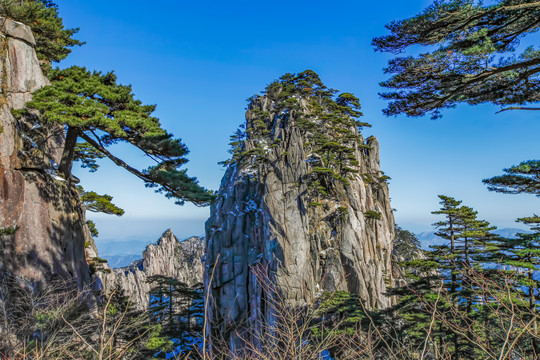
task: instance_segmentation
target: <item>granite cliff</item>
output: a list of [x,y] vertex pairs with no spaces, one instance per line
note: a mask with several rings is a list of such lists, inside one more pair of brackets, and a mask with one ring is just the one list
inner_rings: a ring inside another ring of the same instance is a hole
[[154,275],[160,275],[173,278],[190,286],[203,282],[204,266],[203,262],[204,248],[204,240],[199,237],[192,237],[180,242],[169,228],[155,244],[150,244],[142,254],[142,259],[134,261],[130,266],[99,273],[104,283],[105,288],[109,293],[113,290],[121,291],[134,305],[138,310],[146,310],[149,303],[149,293],[153,285],[147,281]]
[[324,87],[315,73],[307,71],[296,76],[288,74],[268,86],[263,96],[253,96],[246,114],[246,126],[233,137],[232,157],[222,181],[217,202],[211,206],[211,215],[206,224],[207,239],[205,285],[210,291],[210,334],[222,337],[234,348],[242,347],[242,339],[257,342],[254,334],[264,334],[264,329],[275,320],[270,307],[265,305],[267,295],[261,285],[260,270],[289,306],[301,306],[325,292],[344,290],[360,296],[368,309],[385,308],[393,303],[393,299],[385,295],[386,286],[393,284],[391,260],[394,220],[385,176],[380,169],[378,140],[372,136],[365,141],[358,128],[368,125],[357,121],[360,115],[358,99],[347,93],[335,96],[333,91]]
[[43,73],[35,51],[35,40],[30,27],[9,19],[0,18],[0,143],[0,292],[13,285],[20,286],[32,291],[37,291],[51,284],[75,285],[79,290],[91,288],[109,293],[114,288],[121,288],[141,310],[147,308],[150,285],[145,282],[147,276],[158,275],[170,276],[191,285],[202,282],[203,267],[201,260],[204,249],[201,238],[192,238],[179,243],[171,231],[166,232],[156,245],[149,245],[139,262],[121,270],[111,270],[103,259],[99,259],[97,248],[86,223],[85,210],[75,185],[79,181],[74,177],[64,178],[58,171],[65,145],[65,128],[60,125],[40,122],[37,116],[15,116],[14,111],[22,109],[31,98],[32,92],[50,83]]
[[42,124],[31,118],[17,119],[12,115],[13,110],[21,109],[30,98],[33,91],[48,84],[36,55],[34,37],[29,27],[9,19],[0,18],[0,125],[0,281],[7,282],[13,281],[34,291],[54,281],[64,281],[74,283],[81,289],[92,282],[85,254],[85,246],[93,247],[93,241],[87,229],[84,212],[71,179],[62,179],[56,172],[64,146],[64,130],[63,126]]

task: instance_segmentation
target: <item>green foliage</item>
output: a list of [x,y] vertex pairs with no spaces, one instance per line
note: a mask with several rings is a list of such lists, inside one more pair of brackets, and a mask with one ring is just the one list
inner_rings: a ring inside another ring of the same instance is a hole
[[540,160],[530,160],[521,163],[518,165],[503,170],[506,174],[501,176],[497,176],[492,178],[483,180],[484,183],[488,185],[488,190],[509,194],[520,194],[522,193],[533,194],[540,196]]
[[174,343],[165,336],[161,336],[162,328],[163,327],[159,324],[155,325],[151,325],[150,328],[149,337],[146,345],[147,349],[154,351],[169,352],[173,350]]
[[230,148],[228,151],[232,156],[231,160],[220,162],[221,165],[226,166],[237,161],[240,157],[243,149],[244,141],[246,137],[246,133],[242,130],[246,127],[244,125],[240,125],[240,127],[236,130],[234,134],[230,136],[230,143],[229,141]]
[[382,175],[378,177],[378,180],[381,181],[388,182],[388,180],[391,180],[391,176],[390,178],[387,174],[386,176],[382,170],[381,173]]
[[[99,233],[96,226],[94,222],[90,220],[87,220],[86,223],[90,232],[91,236],[95,238],[96,237],[98,237]],[[91,245],[86,243],[85,244],[85,248],[89,247]]]
[[373,44],[377,50],[398,54],[416,45],[428,47],[430,51],[416,56],[403,56],[392,59],[384,72],[394,75],[380,85],[394,90],[380,95],[391,102],[384,112],[388,115],[406,114],[410,116],[421,116],[430,112],[436,117],[440,116],[439,110],[464,102],[469,104],[492,103],[511,109],[532,109],[523,106],[530,103],[536,103],[540,100],[538,89],[540,82],[540,52],[534,45],[518,53],[520,40],[539,30],[540,3],[527,0],[497,0],[485,5],[482,1],[470,0],[439,0],[413,18],[391,22],[387,27],[391,34],[374,39]]
[[[359,297],[346,291],[336,291],[332,293],[326,292],[322,294],[317,308],[315,312],[311,329],[313,336],[317,339],[322,339],[329,336],[337,337],[344,336],[354,336],[362,327],[364,322],[368,318],[363,306]],[[327,349],[334,359],[342,358],[335,355],[341,351],[339,347],[334,347]]]
[[[156,192],[164,193],[166,197],[175,199],[178,204],[183,204],[188,201],[198,205],[208,205],[215,197],[213,193],[199,186],[196,179],[188,176],[185,169],[179,168],[189,161],[185,158],[188,153],[187,147],[162,128],[157,118],[152,115],[155,105],[143,105],[140,101],[135,99],[130,86],[116,84],[117,77],[112,73],[91,72],[81,67],[72,67],[64,70],[57,69],[50,71],[52,84],[34,92],[32,100],[26,104],[26,110],[37,110],[41,113],[40,121],[47,123],[57,123],[67,127],[66,144],[59,170],[66,179],[70,177],[73,160],[79,160],[92,171],[97,169],[95,159],[106,157],[144,181],[147,187],[156,188]],[[107,148],[119,142],[130,143],[157,164],[144,170],[138,170],[112,154]],[[78,138],[84,139],[84,143],[78,144]]]
[[407,260],[411,260],[416,259],[420,251],[420,243],[415,234],[403,229],[397,225],[395,225],[395,237],[393,243],[393,254],[399,258]]
[[364,212],[365,217],[368,219],[380,220],[382,216],[382,215],[380,212],[372,210],[367,210],[369,211]]
[[11,235],[15,234],[17,232],[18,228],[18,226],[14,226],[16,227],[12,227],[0,228],[0,236]]
[[74,156],[73,161],[79,161],[82,168],[87,168],[90,172],[94,172],[98,170],[99,166],[96,160],[105,158],[107,156],[100,152],[93,146],[86,142],[80,142],[75,145],[75,152]]
[[323,326],[327,329],[337,330],[330,325],[338,325],[339,331],[345,331],[356,330],[358,326],[366,317],[361,301],[362,301],[359,297],[346,291],[337,291],[333,293],[326,292],[322,295],[316,314],[321,322],[319,322],[314,330],[317,334]]
[[111,214],[119,216],[123,215],[125,211],[114,204],[112,202],[113,197],[109,195],[100,195],[92,191],[88,192],[85,191],[82,186],[78,185],[77,190],[79,191],[79,195],[84,205],[86,210],[96,212],[107,214]]
[[107,260],[99,257],[96,257],[92,258],[92,260],[98,263],[104,264],[102,263],[107,263]]
[[159,328],[154,328],[154,334],[153,336],[156,349],[162,351],[159,355],[163,357],[174,348],[179,347],[182,353],[176,353],[175,356],[180,357],[197,354],[198,339],[202,339],[202,331],[204,307],[203,294],[203,288],[202,284],[197,284],[190,286],[175,279],[160,275],[154,275],[147,280],[152,286],[150,293],[150,298],[149,313],[152,326],[159,326]]
[[0,0],[0,16],[7,17],[23,23],[27,25],[32,29],[36,42],[36,51],[38,58],[48,64],[65,59],[70,53],[72,47],[83,45],[83,42],[72,38],[79,30],[78,28],[72,29],[68,29],[64,28],[62,18],[59,16],[58,7],[55,3],[49,0]]
[[[125,211],[114,204],[112,202],[113,197],[109,195],[100,195],[92,191],[87,193],[82,186],[78,185],[76,187],[78,191],[80,199],[86,211],[96,212],[113,215],[122,216]],[[87,220],[87,225],[92,237],[98,237],[99,232],[94,222],[90,220]]]

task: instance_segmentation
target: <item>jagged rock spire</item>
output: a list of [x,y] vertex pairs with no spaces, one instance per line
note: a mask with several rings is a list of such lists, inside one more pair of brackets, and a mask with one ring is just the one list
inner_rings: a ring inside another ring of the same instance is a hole
[[222,182],[217,201],[211,208],[211,215],[206,224],[207,239],[205,284],[210,292],[210,335],[222,336],[235,348],[241,348],[243,340],[258,342],[255,337],[264,333],[264,325],[274,322],[272,312],[265,304],[265,292],[257,275],[261,268],[267,272],[267,278],[286,303],[292,306],[305,304],[319,296],[325,291],[344,290],[360,296],[369,309],[388,307],[394,300],[384,295],[387,284],[392,284],[391,256],[394,222],[385,175],[380,171],[378,141],[374,137],[364,140],[356,126],[367,126],[357,120],[360,115],[358,99],[350,94],[334,95],[335,91],[326,88],[315,73],[307,71],[298,75],[288,74],[268,86],[264,96],[253,97],[246,113],[245,133],[237,132],[233,139],[232,158]]

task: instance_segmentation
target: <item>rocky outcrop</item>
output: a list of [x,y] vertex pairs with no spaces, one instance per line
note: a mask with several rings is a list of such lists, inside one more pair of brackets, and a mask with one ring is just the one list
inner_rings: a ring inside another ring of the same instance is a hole
[[48,80],[43,74],[34,49],[35,40],[29,27],[11,20],[0,18],[2,36],[0,40],[0,232],[0,280],[11,279],[35,289],[56,280],[75,282],[80,289],[91,282],[85,255],[85,245],[93,243],[85,223],[84,213],[80,206],[76,192],[65,180],[57,176],[55,169],[60,160],[64,144],[64,129],[60,126],[40,124],[33,119],[16,119],[11,111],[22,108],[30,98],[33,91],[48,84]]
[[203,282],[204,266],[203,262],[204,248],[204,240],[199,237],[192,237],[180,242],[169,228],[161,237],[156,244],[150,244],[143,253],[143,258],[134,262],[127,267],[112,270],[112,272],[103,274],[105,288],[109,293],[113,290],[119,290],[140,310],[146,310],[149,303],[149,293],[153,285],[147,280],[154,275],[160,275],[173,278],[190,286]]
[[245,133],[239,131],[233,138],[233,157],[222,181],[217,202],[211,207],[211,215],[206,224],[207,237],[205,286],[210,292],[210,335],[222,336],[234,348],[242,347],[242,339],[257,342],[253,334],[264,334],[264,329],[275,320],[270,306],[264,306],[269,295],[260,282],[269,281],[288,306],[301,306],[321,295],[324,291],[344,290],[360,296],[368,309],[387,308],[394,300],[385,295],[386,286],[393,284],[391,263],[394,222],[386,179],[379,166],[379,142],[372,136],[365,141],[356,128],[353,117],[360,114],[346,104],[355,104],[358,100],[348,93],[336,98],[316,79],[306,84],[313,72],[305,72],[294,78],[288,75],[267,87],[264,96],[253,97],[246,115]]

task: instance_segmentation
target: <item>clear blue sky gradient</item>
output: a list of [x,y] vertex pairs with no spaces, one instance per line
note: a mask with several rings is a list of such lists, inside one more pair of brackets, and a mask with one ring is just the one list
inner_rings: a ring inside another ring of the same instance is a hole
[[[514,219],[538,211],[538,199],[532,196],[489,193],[481,180],[501,173],[501,169],[528,159],[538,158],[539,115],[535,112],[507,112],[495,115],[498,108],[492,105],[464,106],[443,112],[444,118],[434,121],[427,118],[386,117],[381,113],[386,104],[377,96],[382,90],[378,83],[386,79],[383,70],[390,55],[374,52],[371,43],[373,37],[386,34],[384,25],[393,20],[413,16],[431,3],[424,0],[366,2],[362,1],[226,1],[155,1],[121,0],[109,1],[57,0],[67,26],[81,28],[78,38],[88,43],[77,49],[60,66],[78,65],[101,71],[115,70],[121,83],[132,84],[136,96],[144,102],[158,105],[156,114],[167,129],[185,142],[190,149],[188,168],[191,175],[199,178],[201,185],[216,190],[225,171],[216,163],[227,158],[229,135],[244,121],[245,99],[262,90],[270,82],[285,73],[311,69],[317,72],[327,86],[356,94],[363,104],[364,120],[374,125],[365,135],[376,135],[381,143],[382,168],[391,177],[390,192],[398,224],[415,232],[429,230],[437,218],[429,213],[438,208],[438,193],[453,196],[478,210],[480,216],[500,227],[515,227]],[[139,239],[154,241],[165,228],[172,227],[181,237],[203,234],[209,208],[181,207],[148,189],[137,179],[107,161],[95,175],[76,170],[86,188],[114,196],[118,205],[127,210],[123,218],[98,215],[92,216],[101,231],[100,241]],[[142,168],[150,164],[141,154],[123,146],[116,146],[113,151]]]

